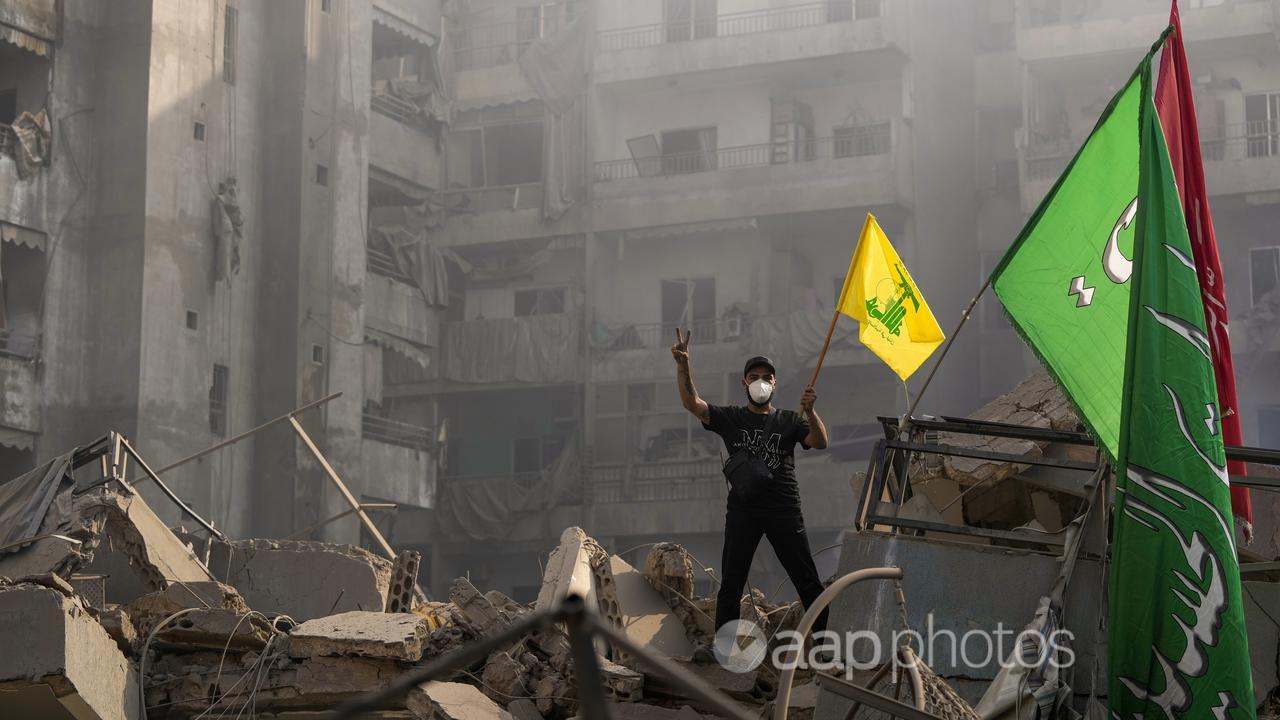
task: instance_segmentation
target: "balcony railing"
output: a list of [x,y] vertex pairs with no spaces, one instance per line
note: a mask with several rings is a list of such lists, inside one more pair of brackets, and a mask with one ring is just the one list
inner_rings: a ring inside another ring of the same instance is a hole
[[541,182],[522,184],[471,188],[439,192],[431,195],[431,203],[454,212],[465,213],[490,212],[506,210],[537,209],[542,207],[543,189]]
[[[883,3],[849,0],[826,0],[826,1],[765,10],[722,14],[712,18],[701,18],[602,31],[597,34],[597,51],[606,52],[652,47],[665,44],[716,37],[734,36],[830,24],[880,16]],[[858,18],[855,7],[862,11]]]
[[605,348],[612,351],[659,347],[670,345],[677,327],[686,328],[692,332],[691,342],[696,345],[735,341],[750,332],[752,318],[748,317],[735,317],[709,320],[675,323],[650,323],[625,326],[611,341],[606,344]]
[[679,175],[730,169],[756,167],[822,159],[858,157],[889,154],[892,150],[892,122],[882,122],[842,129],[841,135],[796,142],[768,143],[711,150],[668,154],[645,158],[632,158],[597,162],[595,166],[595,179],[600,182],[640,177]]
[[6,329],[0,329],[0,355],[22,359],[31,359],[37,357],[39,353],[39,337],[33,334],[17,332]]
[[371,247],[366,247],[367,268],[369,272],[400,281],[411,282],[411,278],[402,271],[390,254]]
[[0,124],[0,155],[12,155],[16,144],[16,139],[13,132],[12,126],[4,124]]
[[1229,161],[1280,156],[1280,120],[1268,120],[1227,125],[1218,133],[1211,137],[1201,136],[1201,144],[1204,161]]
[[371,109],[400,122],[411,125],[419,121],[422,115],[420,108],[413,103],[389,94],[371,94],[370,105]]
[[362,436],[370,439],[388,444],[401,446],[419,450],[428,450],[433,444],[432,434],[429,429],[368,413],[364,413],[362,417]]

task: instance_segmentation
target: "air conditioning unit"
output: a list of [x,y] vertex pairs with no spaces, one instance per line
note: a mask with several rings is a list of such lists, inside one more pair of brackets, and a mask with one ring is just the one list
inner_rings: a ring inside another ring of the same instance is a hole
[[724,339],[734,339],[739,338],[742,334],[742,318],[737,317],[727,318],[724,323]]

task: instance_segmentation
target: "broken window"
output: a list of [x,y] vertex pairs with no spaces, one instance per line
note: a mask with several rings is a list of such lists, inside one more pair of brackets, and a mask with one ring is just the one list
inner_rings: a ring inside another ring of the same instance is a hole
[[562,287],[516,290],[514,294],[514,316],[523,317],[535,315],[562,314],[566,311],[566,304],[567,288]]
[[223,65],[223,80],[228,84],[234,85],[236,74],[236,52],[238,25],[238,9],[229,4],[225,7],[224,22]]
[[[608,464],[696,459],[715,456],[718,438],[702,430],[700,422],[682,409],[678,389],[674,382],[623,383],[598,384],[596,392],[596,424],[595,455],[598,462]],[[710,402],[719,401],[721,394],[718,382],[705,382],[699,386],[700,395]]]
[[661,284],[661,295],[662,331],[663,337],[673,337],[676,327],[693,330],[692,343],[714,342],[716,338],[716,283],[714,278],[662,280]]
[[661,143],[663,174],[677,174],[701,172],[713,169],[717,166],[717,127],[712,127],[665,131],[661,132]]
[[45,276],[45,236],[35,231],[0,222],[0,287],[0,353],[23,358],[36,357],[42,323],[40,315],[42,306]]
[[665,0],[665,33],[667,42],[679,42],[695,39],[713,37],[717,35],[717,0]]
[[890,151],[891,123],[881,122],[833,128],[834,146],[834,157],[839,158],[857,157],[886,154]]
[[1250,266],[1251,298],[1253,306],[1259,304],[1268,293],[1275,292],[1280,286],[1280,247],[1253,248],[1250,252]]
[[527,122],[487,125],[481,127],[461,130],[455,135],[461,143],[462,172],[453,174],[453,181],[469,187],[487,187],[537,183],[542,181],[543,125],[541,121]]
[[225,437],[227,433],[227,407],[229,383],[229,368],[223,365],[215,364],[213,369],[211,386],[209,392],[209,424],[211,433],[219,437]]
[[0,90],[0,124],[5,125],[11,125],[17,116],[17,93],[16,89]]

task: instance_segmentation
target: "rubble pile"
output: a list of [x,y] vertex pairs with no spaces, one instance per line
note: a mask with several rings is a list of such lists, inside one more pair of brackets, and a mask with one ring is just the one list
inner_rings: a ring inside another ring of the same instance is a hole
[[[76,482],[67,465],[50,464],[3,487],[9,494],[28,492],[33,502],[16,502],[26,521],[0,553],[0,634],[25,651],[0,656],[0,717],[99,718],[103,720],[178,719],[226,716],[309,717],[359,695],[381,689],[403,673],[511,626],[523,617],[577,594],[633,643],[674,661],[687,673],[722,691],[754,716],[766,713],[778,681],[767,663],[749,673],[732,673],[710,659],[706,648],[713,633],[714,598],[694,594],[695,560],[678,544],[653,545],[640,569],[608,551],[579,528],[568,528],[546,562],[542,589],[532,606],[457,577],[444,600],[413,600],[418,561],[404,554],[394,563],[359,548],[318,542],[262,539],[227,541],[168,529],[128,484],[114,481]],[[561,720],[578,714],[578,685],[566,632],[559,627],[526,635],[437,681],[424,683],[370,718],[505,718]],[[617,718],[690,720],[714,716],[710,709],[622,649],[598,638],[600,682]],[[757,622],[770,638],[796,624],[800,604],[769,604],[758,589],[743,599],[743,618]],[[792,718],[812,715],[811,693],[799,691]]]

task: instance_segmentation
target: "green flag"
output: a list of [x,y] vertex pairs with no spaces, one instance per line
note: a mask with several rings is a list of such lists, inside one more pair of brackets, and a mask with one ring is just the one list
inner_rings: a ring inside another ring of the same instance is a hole
[[1074,401],[1083,419],[1112,458],[1118,457],[1130,286],[1133,229],[1139,165],[1137,133],[1141,87],[1137,76],[1115,97],[1068,168],[1037,209],[992,276],[993,287],[1016,329],[1027,341]]
[[1204,313],[1192,251],[1164,135],[1152,97],[1150,55],[1141,67],[1140,177],[1127,357],[1110,583],[1109,661],[1111,709],[1118,718],[1256,718],[1219,406]]

